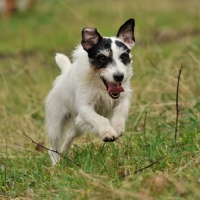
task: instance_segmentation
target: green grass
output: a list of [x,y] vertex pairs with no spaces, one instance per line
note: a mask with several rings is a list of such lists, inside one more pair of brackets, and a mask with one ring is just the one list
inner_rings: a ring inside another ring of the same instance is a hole
[[[40,1],[32,10],[18,13],[9,20],[0,19],[0,52],[0,177],[0,199],[150,199],[200,199],[200,79],[200,36],[199,32],[200,12],[200,6],[198,0],[184,1],[175,1],[169,0],[162,2],[157,0],[149,1],[92,1],[53,1]],[[63,158],[57,166],[52,167],[47,151],[36,151],[33,143],[21,133],[25,133],[37,142],[44,142],[44,146],[48,146],[48,140],[44,128],[44,99],[51,88],[54,79],[60,73],[54,61],[54,56],[57,51],[70,56],[73,49],[81,40],[81,31],[84,26],[97,27],[99,32],[107,36],[115,35],[120,25],[131,17],[136,19],[136,45],[132,51],[133,57],[133,64],[135,73],[132,79],[133,94],[132,104],[126,126],[126,133],[114,143],[104,143],[96,136],[90,134],[77,139],[68,156],[73,162]],[[174,136],[176,113],[175,105],[177,77],[181,64],[183,65],[179,91],[179,98],[180,110],[177,142],[174,141]],[[77,166],[74,162],[82,166]]]

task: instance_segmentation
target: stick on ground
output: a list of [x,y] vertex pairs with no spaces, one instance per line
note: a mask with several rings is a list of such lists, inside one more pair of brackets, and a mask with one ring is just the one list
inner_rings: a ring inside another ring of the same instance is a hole
[[76,166],[81,167],[80,164],[78,164],[72,160],[68,158],[62,154],[60,153],[56,150],[52,150],[46,147],[41,144],[36,142],[29,136],[24,133],[23,134],[23,135],[30,139],[32,142],[33,143],[47,150],[54,152],[58,154],[62,157],[75,164]]
[[182,64],[181,67],[179,71],[177,84],[176,95],[176,119],[175,134],[175,142],[176,142],[178,130],[178,126],[179,112],[180,111],[178,97],[179,99],[179,85],[182,68]]

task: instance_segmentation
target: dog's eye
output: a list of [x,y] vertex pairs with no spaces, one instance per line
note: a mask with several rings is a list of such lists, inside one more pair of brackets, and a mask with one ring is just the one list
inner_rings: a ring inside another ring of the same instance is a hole
[[129,55],[126,53],[122,53],[124,54],[121,54],[120,58],[123,63],[127,63],[129,60]]
[[108,58],[105,56],[103,55],[99,57],[99,61],[103,63],[107,62]]

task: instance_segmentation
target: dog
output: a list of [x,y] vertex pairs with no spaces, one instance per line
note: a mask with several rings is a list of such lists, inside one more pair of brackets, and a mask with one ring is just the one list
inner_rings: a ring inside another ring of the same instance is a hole
[[[132,63],[130,51],[135,44],[134,30],[135,24],[135,19],[128,19],[119,29],[116,37],[102,37],[96,28],[84,28],[82,31],[82,39],[81,44],[77,46],[73,53],[73,59],[71,63],[68,57],[62,54],[56,54],[55,60],[62,73],[58,76],[54,82],[53,87],[46,99],[46,128],[50,143],[50,148],[49,153],[53,166],[60,160],[60,156],[57,152],[61,153],[69,149],[74,139],[87,131],[97,133],[104,142],[113,142],[125,132],[125,122],[128,115],[131,99],[130,79],[132,75]],[[63,144],[61,145],[63,136],[66,128],[67,130]]]

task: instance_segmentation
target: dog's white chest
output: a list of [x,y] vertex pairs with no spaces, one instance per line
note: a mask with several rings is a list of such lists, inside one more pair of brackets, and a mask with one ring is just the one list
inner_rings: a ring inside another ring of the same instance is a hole
[[100,115],[106,117],[110,117],[112,114],[116,104],[116,102],[115,102],[110,98],[112,97],[107,96],[103,98],[99,98],[96,102],[95,106],[94,107],[96,112]]

